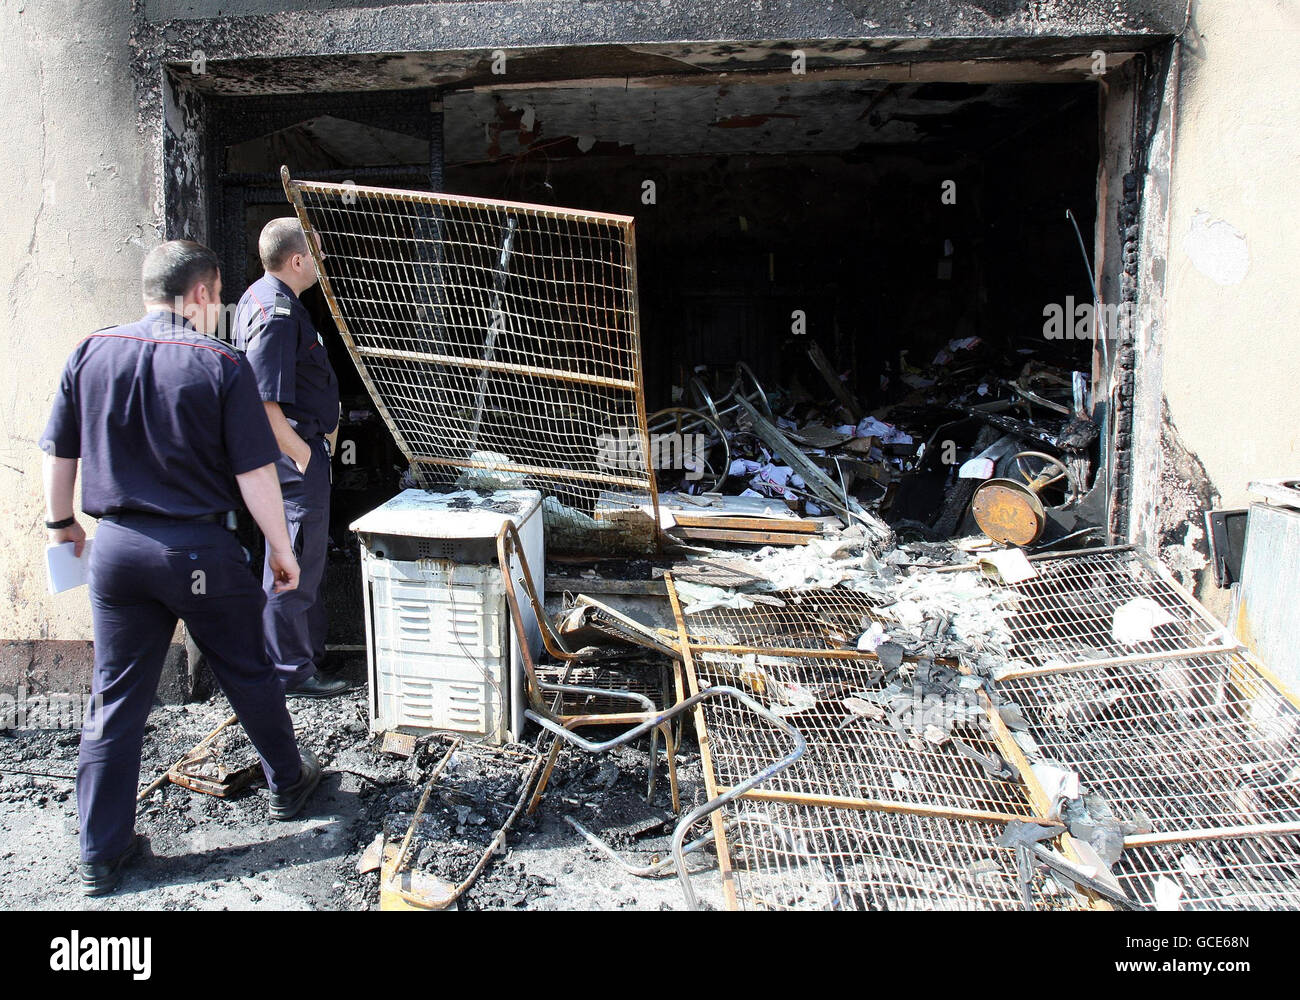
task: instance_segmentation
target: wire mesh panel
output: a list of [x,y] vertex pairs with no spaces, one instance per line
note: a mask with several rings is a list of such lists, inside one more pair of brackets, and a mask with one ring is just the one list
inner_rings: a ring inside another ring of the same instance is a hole
[[857,638],[876,620],[888,625],[889,620],[875,613],[883,601],[874,595],[840,586],[822,590],[786,591],[756,597],[762,602],[746,609],[708,608],[689,615],[687,621],[695,644],[707,648],[718,646],[739,646],[755,650],[794,649],[821,650],[839,648],[856,651]]
[[1019,706],[1028,724],[1028,732],[1046,758],[1078,772],[1085,788],[1099,792],[1120,816],[1144,815],[1156,832],[1300,820],[1300,711],[1245,657],[1233,654],[1215,654],[1184,659],[1160,660],[1004,680],[997,687]]
[[[727,684],[743,687],[802,732],[809,745],[804,757],[772,780],[770,789],[848,800],[868,799],[958,812],[969,811],[1025,817],[1032,814],[1022,783],[994,777],[980,760],[1000,760],[997,744],[973,689],[963,688],[950,670],[948,685],[923,684],[909,663],[896,672],[885,671],[875,655],[856,650],[856,639],[875,618],[880,598],[842,586],[824,590],[776,593],[750,609],[710,608],[685,616],[696,676],[702,685]],[[785,736],[730,701],[706,702],[702,710],[715,740],[714,763],[720,783],[736,784],[784,754]]]
[[[857,651],[853,643],[876,600],[839,587],[834,591],[777,595],[778,603],[742,610],[716,608],[680,618],[687,676],[692,691],[722,684],[740,687],[801,732],[808,745],[802,757],[727,808],[723,837],[733,904],[742,909],[1002,909],[1022,906],[1014,853],[994,845],[1004,823],[1034,816],[1027,787],[1008,771],[981,702],[950,669],[941,685],[912,663],[887,671],[877,657]],[[739,785],[788,752],[789,738],[776,726],[726,699],[702,702],[697,716],[710,795]],[[680,609],[672,579],[667,577],[671,600]]]
[[[803,757],[763,786],[769,791],[852,801],[867,799],[894,806],[961,814],[968,811],[1009,818],[1033,815],[1022,783],[995,777],[972,757],[962,753],[953,737],[985,758],[999,757],[997,745],[974,698],[929,695],[911,684],[889,692],[879,705],[862,697],[887,690],[878,661],[693,651],[694,671],[701,686],[725,684],[741,687],[800,731],[809,744]],[[731,788],[787,753],[788,737],[736,703],[718,699],[704,703],[703,710],[712,744],[714,770],[720,786]],[[933,742],[920,734],[928,732],[942,743]]]
[[1300,910],[1300,836],[1246,836],[1127,848],[1114,866],[1113,874],[1136,905],[1154,909],[1159,902],[1191,910]]
[[321,284],[347,348],[419,482],[426,487],[456,483],[469,488],[533,487],[556,499],[575,523],[587,524],[603,492],[605,505],[658,507],[648,456],[636,294],[632,218],[430,193],[290,180],[285,170],[285,188],[305,229],[319,236]]
[[[1014,652],[1029,661],[993,684],[996,697],[1013,703],[996,712],[966,684],[930,684],[920,661],[889,672],[876,656],[856,650],[856,638],[888,609],[878,596],[842,588],[752,596],[760,603],[742,610],[718,607],[678,617],[692,688],[718,683],[742,686],[801,731],[809,744],[805,755],[733,806],[725,832],[739,907],[992,908],[1016,904],[1013,856],[991,846],[1004,819],[1031,816],[1049,801],[1028,763],[1042,761],[1078,772],[1089,810],[1108,809],[1140,830],[1113,870],[1140,906],[1155,905],[1156,892],[1178,891],[1186,908],[1293,906],[1300,894],[1295,852],[1300,812],[1300,708],[1250,656],[1228,646],[1209,614],[1141,557],[1128,550],[1109,550],[1036,561],[1040,576],[1009,591]],[[707,739],[706,778],[719,790],[738,784],[786,752],[781,731],[719,700],[699,706],[697,722]],[[1115,611],[1142,598],[1168,617],[1147,642],[1125,643],[1113,634]],[[1036,907],[1075,906],[1079,897],[1038,876],[1032,890]],[[1201,882],[1171,890],[1175,865],[1185,864]],[[1018,762],[1023,782],[998,777],[989,763]],[[1022,730],[1013,741],[1003,714]],[[970,870],[991,881],[972,885]]]
[[[739,909],[932,910],[1023,910],[1015,851],[995,845],[1001,828],[991,824],[864,810],[818,807],[741,799],[726,808],[726,822],[737,905]],[[1074,896],[1052,884],[1039,873],[1030,886],[1034,908],[1077,908]]]
[[[1014,613],[1005,623],[1017,642],[1012,653],[1037,666],[1090,662],[1116,658],[1136,658],[1209,647],[1231,647],[1218,623],[1134,549],[1064,554],[1033,561],[1037,576],[1008,589],[1018,596],[1005,606]],[[1117,627],[1116,613],[1136,601],[1135,612],[1148,614],[1154,623],[1149,640],[1127,641],[1122,621]]]
[[[634,693],[647,697],[656,707],[665,708],[673,702],[672,679],[661,662],[634,662],[626,664],[612,663],[548,665],[537,667],[537,677],[542,683],[559,684]],[[606,714],[633,711],[636,707],[626,698],[593,694],[565,693],[557,710],[558,714]]]

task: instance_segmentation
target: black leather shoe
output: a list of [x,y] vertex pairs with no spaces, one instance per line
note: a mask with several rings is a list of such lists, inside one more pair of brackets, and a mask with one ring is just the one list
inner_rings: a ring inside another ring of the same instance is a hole
[[138,834],[133,834],[131,843],[125,851],[115,858],[104,862],[82,863],[78,866],[83,893],[87,896],[100,896],[112,893],[119,885],[123,876],[123,870],[139,851],[142,841]]
[[287,696],[300,697],[326,698],[339,695],[348,690],[348,682],[340,678],[324,678],[318,672],[294,687],[286,688]]
[[314,753],[309,750],[301,749],[302,771],[299,780],[292,786],[280,792],[271,792],[269,812],[271,820],[289,820],[297,815],[319,783],[322,773],[322,769]]

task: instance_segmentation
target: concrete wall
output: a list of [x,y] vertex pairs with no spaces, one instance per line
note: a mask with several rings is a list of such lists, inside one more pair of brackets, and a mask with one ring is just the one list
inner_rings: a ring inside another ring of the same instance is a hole
[[[1138,528],[1174,568],[1192,574],[1202,559],[1185,543],[1199,540],[1201,507],[1209,501],[1239,507],[1248,502],[1247,484],[1251,479],[1300,475],[1300,360],[1295,309],[1290,308],[1300,256],[1300,234],[1293,206],[1300,183],[1300,92],[1293,75],[1300,62],[1300,4],[1292,0],[1262,0],[1246,5],[1219,1],[1193,3],[1193,17],[1180,48],[1169,189],[1168,246],[1160,385],[1166,421],[1155,509]],[[1227,599],[1202,572],[1199,593],[1222,613]]]
[[[0,11],[0,107],[4,107],[5,141],[0,144],[0,174],[5,182],[4,224],[0,228],[0,282],[3,288],[4,323],[0,330],[0,597],[4,611],[0,640],[90,640],[91,620],[85,589],[52,598],[45,593],[42,464],[37,445],[65,357],[89,331],[140,314],[139,269],[145,251],[156,243],[154,162],[137,128],[137,97],[132,70],[130,0],[85,3],[74,0],[44,0],[40,3],[5,3]],[[0,688],[14,671],[45,672],[25,646],[8,645],[0,654]]]

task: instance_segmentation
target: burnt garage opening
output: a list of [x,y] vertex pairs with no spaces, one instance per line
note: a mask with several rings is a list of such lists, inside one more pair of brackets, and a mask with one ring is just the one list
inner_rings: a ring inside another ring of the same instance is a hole
[[[787,82],[691,84],[655,88],[571,87],[456,93],[445,98],[446,187],[459,193],[635,215],[647,408],[701,407],[700,384],[716,398],[728,392],[740,361],[752,371],[777,412],[792,407],[797,423],[832,391],[808,355],[814,342],[861,408],[855,412],[817,406],[822,423],[843,425],[873,411],[913,431],[911,446],[893,442],[886,457],[908,472],[885,499],[887,518],[924,537],[946,537],[971,526],[962,497],[943,510],[952,461],[913,462],[925,433],[942,426],[961,457],[999,436],[988,424],[943,411],[946,402],[981,404],[1009,394],[994,378],[1020,379],[1068,405],[1073,371],[1092,373],[1091,341],[1044,336],[1045,305],[1091,302],[1088,268],[1067,208],[1089,242],[1096,217],[1099,148],[1098,87],[1090,83],[1019,84],[803,82],[792,76]],[[731,477],[726,493],[745,485]]]
[[[1097,88],[1088,84],[882,84],[822,83],[689,85],[651,90],[578,88],[450,95],[446,100],[446,189],[460,193],[617,212],[636,216],[639,284],[648,406],[662,406],[699,366],[728,368],[742,360],[775,388],[808,363],[792,326],[792,312],[804,311],[806,336],[817,341],[868,409],[891,397],[880,381],[898,373],[900,352],[911,366],[925,367],[950,340],[977,335],[1004,349],[1043,351],[1043,303],[1091,297],[1078,243],[1064,212],[1069,207],[1089,234],[1095,215],[1098,155]],[[1052,360],[1068,366],[1088,365],[1088,345],[1072,340],[1060,342]],[[814,374],[800,370],[800,380],[808,390],[824,390]]]
[[[905,536],[938,539],[970,531],[969,491],[954,490],[958,465],[1004,436],[1006,430],[963,409],[1014,400],[1007,419],[1063,418],[1089,397],[1074,373],[1094,374],[1093,341],[1044,335],[1046,305],[1089,302],[1102,128],[1098,85],[1073,74],[1069,82],[892,82],[706,75],[648,86],[603,81],[417,90],[207,97],[208,228],[226,263],[228,296],[237,296],[260,272],[252,246],[265,220],[289,213],[277,169],[287,163],[294,176],[504,199],[634,216],[647,411],[700,404],[699,386],[721,399],[744,363],[780,413],[834,427],[875,414],[909,436],[849,458],[837,472]],[[331,643],[357,643],[361,633],[355,544],[347,523],[397,492],[404,462],[347,355],[322,295],[314,288],[304,298],[325,338],[344,390],[342,439],[357,441],[354,463],[336,462],[330,574]],[[808,353],[815,343],[860,410],[844,411]],[[1095,433],[1076,457],[1086,487],[1097,481],[1105,459]],[[872,480],[872,463],[890,465],[892,484]],[[1005,379],[1034,392],[1037,405],[1007,388]],[[1014,475],[1007,452],[999,456],[998,475]],[[1024,437],[1011,452],[1036,446]],[[724,492],[746,488],[733,477]]]

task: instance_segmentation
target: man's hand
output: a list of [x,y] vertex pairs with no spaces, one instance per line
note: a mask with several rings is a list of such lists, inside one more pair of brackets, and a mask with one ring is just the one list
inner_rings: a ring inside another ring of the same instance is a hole
[[276,592],[297,588],[299,570],[287,526],[283,501],[275,463],[269,463],[259,468],[236,476],[238,486],[249,511],[266,539],[270,563],[275,577],[274,588]]
[[274,436],[283,454],[289,456],[301,474],[305,474],[307,468],[313,456],[311,447],[289,424],[278,403],[264,400],[263,405]]
[[300,572],[295,555],[290,549],[269,549],[268,562],[274,576],[274,581],[273,589],[276,594],[295,589],[298,585]]
[[288,453],[301,474],[304,475],[313,456],[313,450],[309,444],[301,438],[297,438],[297,444],[292,452]]
[[70,541],[75,543],[74,553],[79,559],[83,554],[86,538],[84,530],[80,524],[74,520],[74,523],[66,528],[48,531],[49,542],[51,545],[60,544]]

